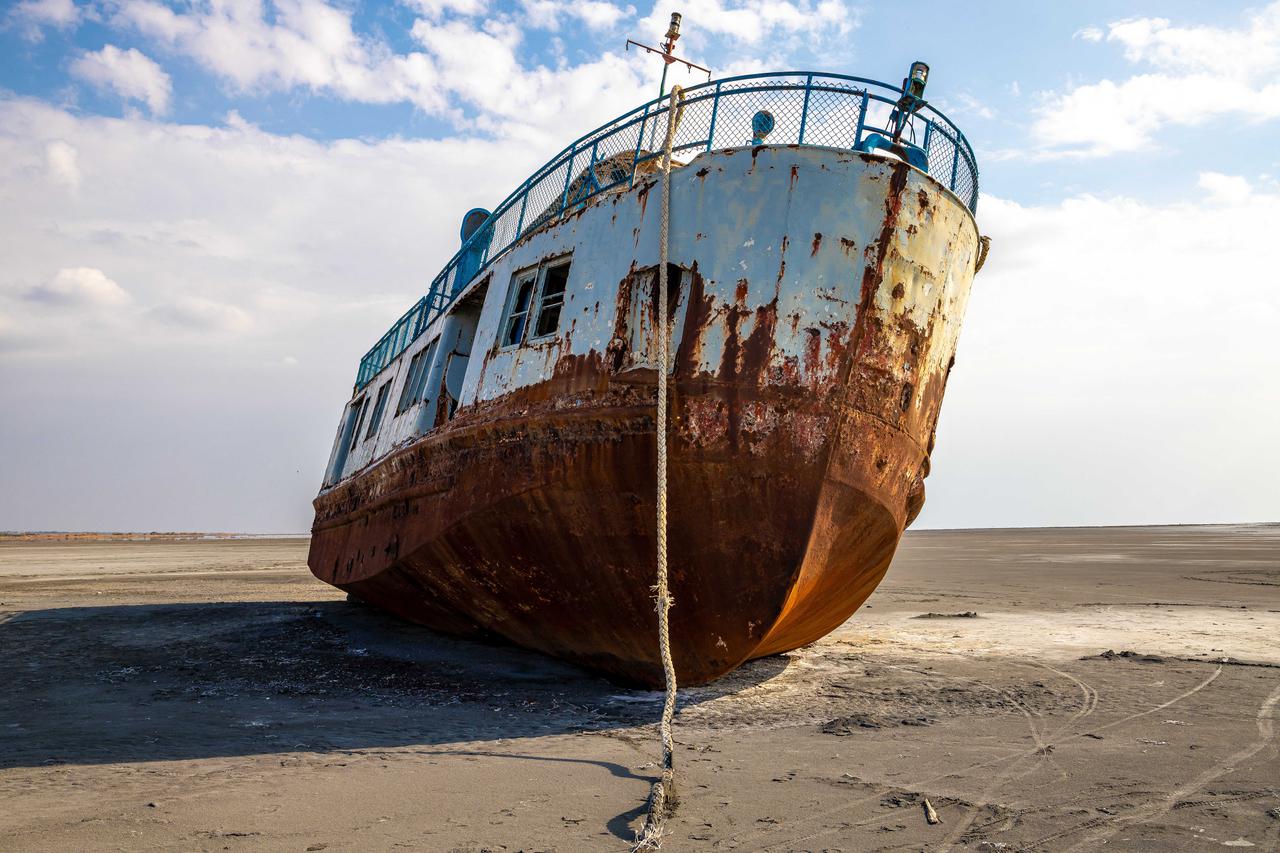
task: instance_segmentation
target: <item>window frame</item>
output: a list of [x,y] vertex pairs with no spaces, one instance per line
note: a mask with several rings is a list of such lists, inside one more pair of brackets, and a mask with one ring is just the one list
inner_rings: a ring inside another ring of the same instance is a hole
[[351,408],[354,413],[355,422],[348,443],[347,453],[352,453],[360,443],[360,437],[364,424],[364,419],[367,409],[369,398],[368,394],[362,394],[360,398],[351,404]]
[[[535,266],[516,271],[512,276],[504,309],[502,322],[499,328],[498,349],[504,349],[520,347],[527,338],[529,319],[536,305],[537,299],[539,267]],[[515,312],[516,303],[524,283],[532,279],[532,287],[528,304],[522,312]],[[516,317],[523,315],[525,324],[521,328],[519,340],[508,342],[513,321]]]
[[[572,267],[572,252],[540,262],[537,266],[525,267],[513,273],[507,295],[495,349],[499,351],[510,350],[535,342],[540,342],[556,337],[560,331],[560,322],[567,299],[570,272],[566,271],[564,289],[555,295],[559,297],[559,305],[545,306],[545,289],[548,273],[563,267]],[[546,307],[559,307],[555,329],[542,334],[535,334],[537,325],[543,311]],[[522,285],[528,280],[532,274],[533,287],[529,305],[523,312],[514,312]],[[523,315],[524,321],[519,340],[509,341],[513,321]]]
[[[534,321],[528,328],[526,334],[526,341],[546,339],[558,334],[560,326],[560,319],[567,299],[569,270],[571,266],[571,256],[563,256],[539,266],[537,293],[537,309],[534,313]],[[551,271],[565,268],[564,285],[557,295],[560,299],[553,307],[558,307],[555,326],[551,331],[538,334],[537,329],[541,322],[543,311],[548,307],[545,303],[547,279]]]
[[386,402],[390,394],[392,380],[386,380],[378,390],[370,419],[362,441],[367,442],[376,435],[381,424],[382,417],[385,412]]
[[398,401],[394,417],[397,418],[423,401],[427,381],[440,339],[438,335],[411,356],[408,373]]

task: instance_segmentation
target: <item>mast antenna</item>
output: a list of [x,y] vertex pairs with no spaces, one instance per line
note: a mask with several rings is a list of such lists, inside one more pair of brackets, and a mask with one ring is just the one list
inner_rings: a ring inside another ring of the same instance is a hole
[[665,94],[665,83],[669,66],[673,63],[681,63],[690,69],[705,72],[709,81],[711,77],[711,70],[674,55],[673,51],[676,41],[680,38],[681,12],[672,12],[670,24],[663,43],[661,49],[656,48],[628,39],[624,50],[628,50],[633,45],[647,52],[655,54],[662,58],[664,63],[660,85],[659,98]]

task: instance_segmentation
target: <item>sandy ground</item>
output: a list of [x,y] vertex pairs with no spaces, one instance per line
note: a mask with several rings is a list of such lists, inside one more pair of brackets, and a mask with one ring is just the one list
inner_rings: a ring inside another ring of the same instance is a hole
[[[1280,849],[1280,526],[910,533],[883,587],[853,620],[813,647],[751,664],[713,686],[684,691],[677,721],[682,802],[663,850],[1133,850]],[[443,638],[350,603],[306,573],[304,539],[199,542],[0,542],[0,850],[298,850],[624,851],[637,825],[655,768],[657,695],[628,690],[528,652]],[[926,824],[925,797],[943,821]]]

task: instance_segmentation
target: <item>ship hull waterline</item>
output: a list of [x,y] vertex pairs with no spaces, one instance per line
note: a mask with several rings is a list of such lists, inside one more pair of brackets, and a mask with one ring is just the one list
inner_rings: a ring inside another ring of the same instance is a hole
[[[903,532],[921,509],[937,417],[973,272],[978,233],[967,210],[946,190],[907,165],[846,154],[874,173],[882,226],[875,238],[844,247],[851,323],[815,324],[817,368],[778,353],[778,302],[749,304],[743,282],[725,289],[723,264],[700,269],[698,257],[672,257],[684,269],[683,316],[672,319],[677,343],[672,377],[669,496],[672,651],[681,684],[705,683],[756,657],[783,652],[817,640],[848,619],[882,580]],[[456,417],[318,496],[309,564],[317,577],[408,620],[451,634],[497,637],[586,666],[627,684],[661,685],[654,604],[656,451],[653,371],[603,349],[559,355],[550,377],[459,409]],[[806,230],[802,253],[817,258],[823,234]],[[715,336],[721,357],[709,366],[698,343]],[[618,287],[618,326],[637,295]],[[778,289],[783,281],[790,233],[782,237]],[[790,287],[816,287],[830,283],[796,281]]]

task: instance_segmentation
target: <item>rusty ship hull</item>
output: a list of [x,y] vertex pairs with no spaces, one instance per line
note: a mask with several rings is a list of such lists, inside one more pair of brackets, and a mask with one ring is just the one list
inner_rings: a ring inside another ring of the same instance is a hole
[[[940,183],[905,163],[846,150],[790,146],[760,146],[703,152],[672,174],[670,331],[672,338],[669,515],[672,651],[681,684],[709,682],[747,660],[812,643],[848,619],[882,579],[904,530],[921,510],[937,419],[977,258],[979,236],[970,210]],[[356,402],[339,431],[326,485],[317,500],[309,565],[316,576],[370,603],[441,632],[496,636],[643,686],[662,684],[652,592],[655,543],[655,374],[652,345],[660,189],[651,179],[595,199],[522,239],[461,294],[455,309],[387,368],[386,396],[394,401],[412,379],[414,352],[432,345],[454,358],[432,374],[415,417],[388,414],[365,451],[351,438]],[[557,333],[513,348],[502,344],[518,271],[571,257]]]

